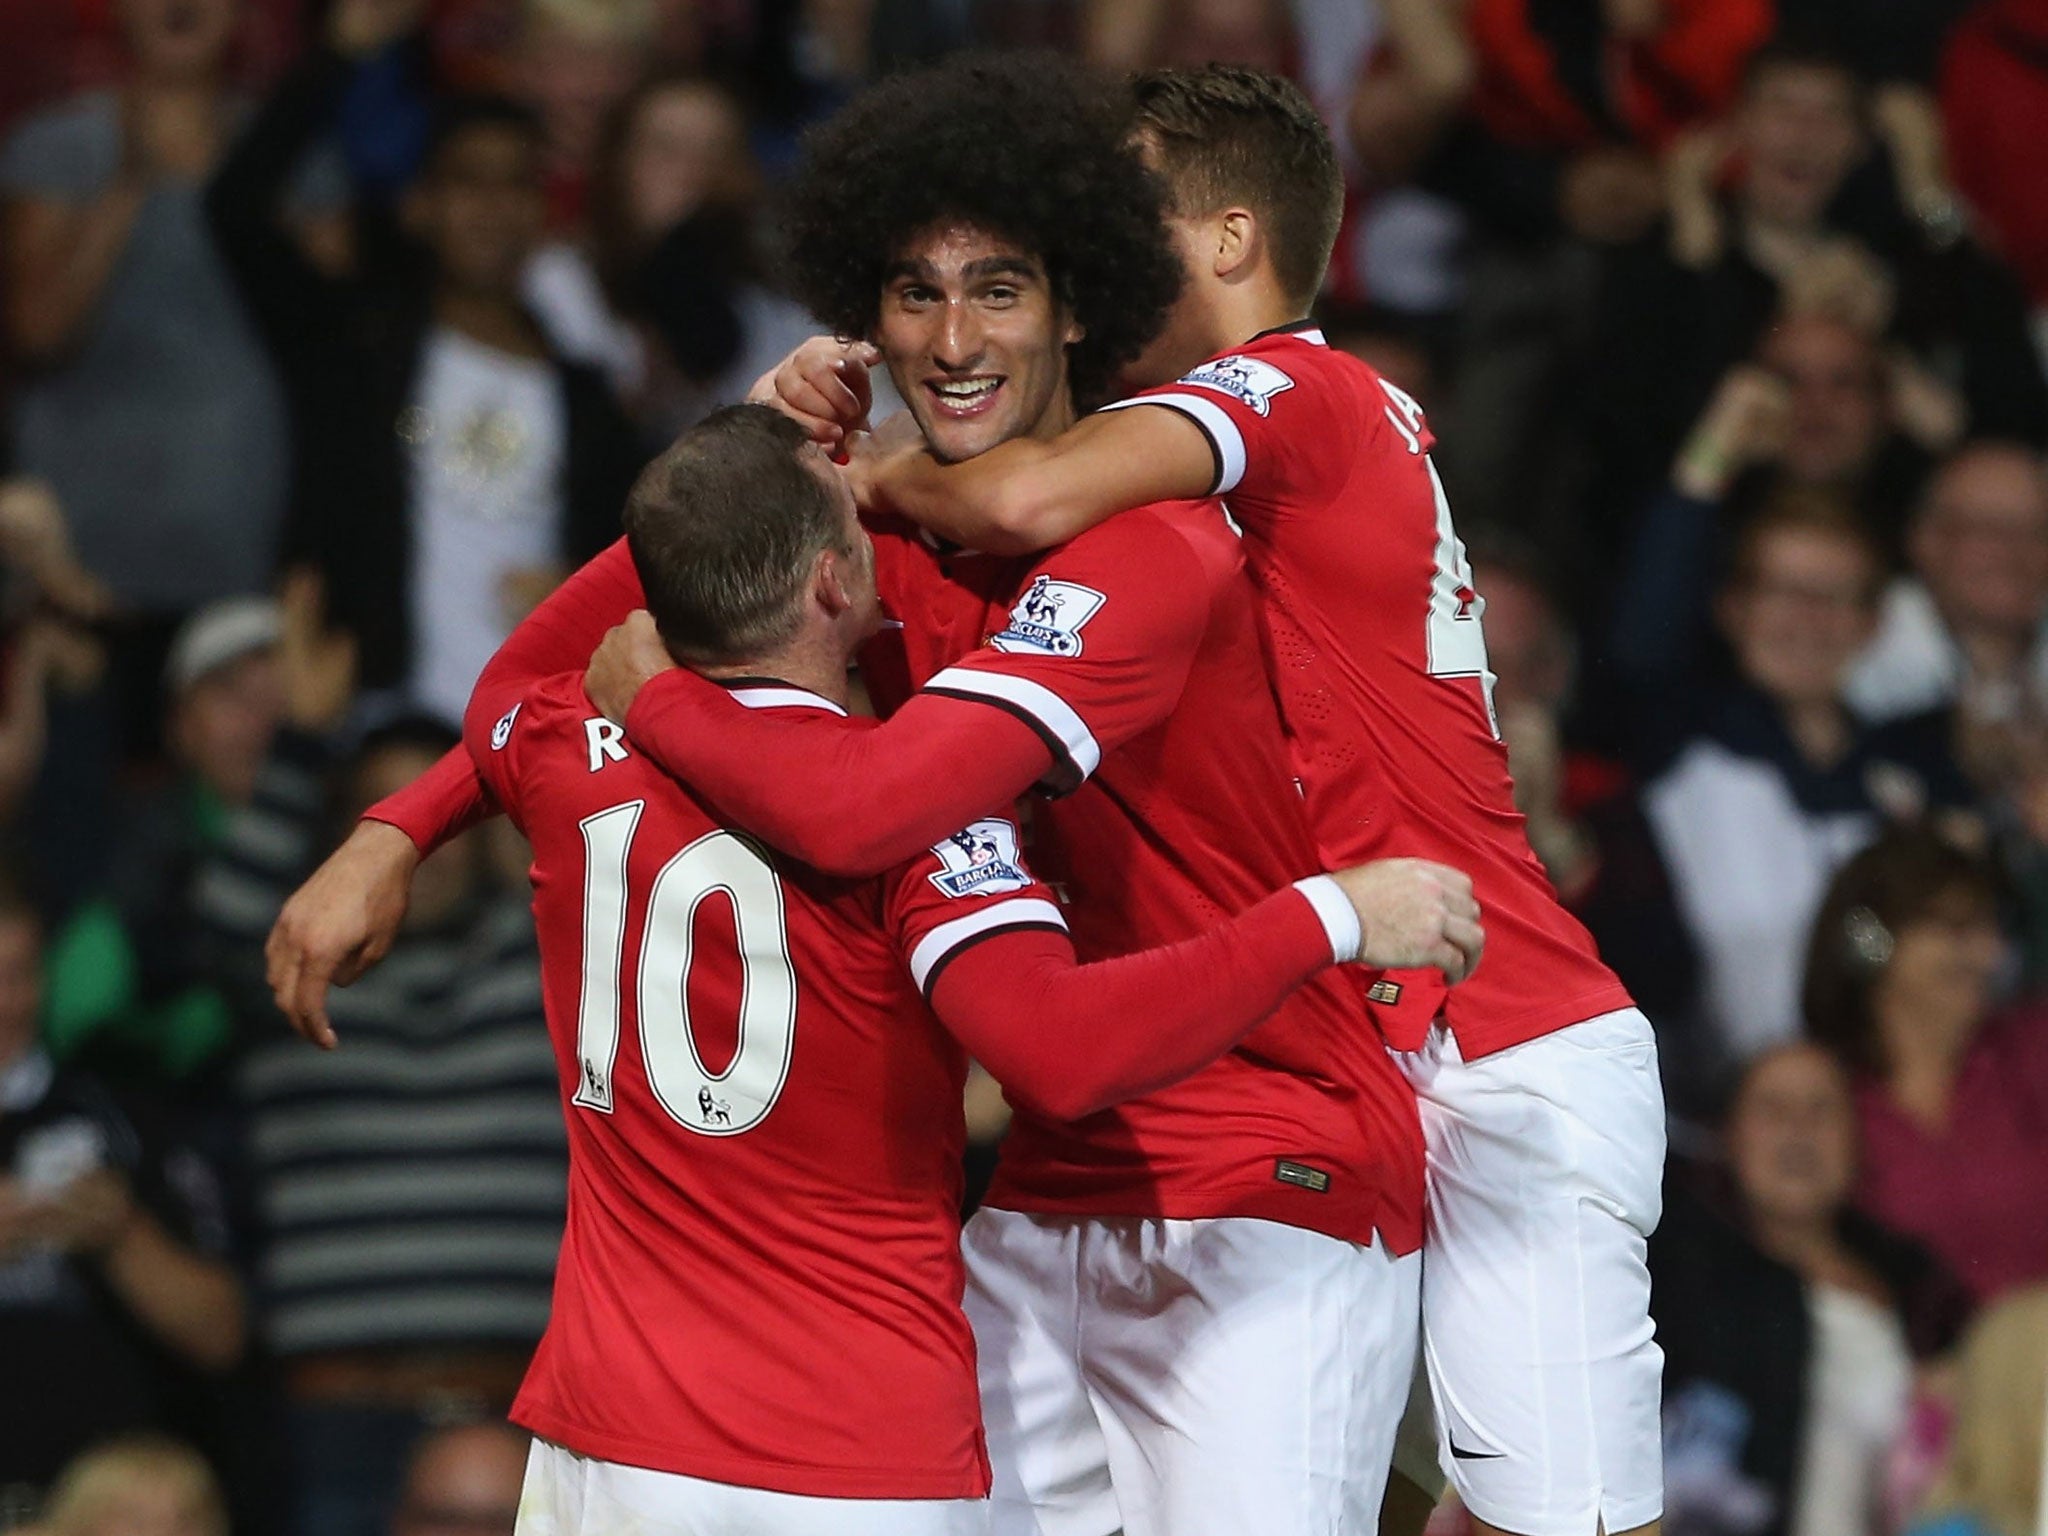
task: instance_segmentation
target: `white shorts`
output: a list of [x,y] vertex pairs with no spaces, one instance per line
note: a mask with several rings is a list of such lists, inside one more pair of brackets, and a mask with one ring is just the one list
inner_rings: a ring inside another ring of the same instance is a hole
[[1450,1033],[1438,1024],[1421,1051],[1394,1057],[1416,1088],[1427,1145],[1430,1221],[1423,1280],[1424,1355],[1435,1411],[1440,1462],[1467,1508],[1490,1525],[1529,1536],[1616,1536],[1661,1517],[1661,1353],[1653,1337],[1646,1241],[1659,1218],[1666,1128],[1653,1034],[1641,1011],[1631,1009],[1599,1017],[1465,1064]]
[[588,1458],[536,1437],[530,1451],[514,1536],[988,1536],[990,1506],[986,1500],[877,1500],[812,1497],[730,1485]]
[[1077,1219],[983,1209],[965,1227],[966,1309],[975,1330],[994,1483],[992,1530],[1004,1536],[1315,1536],[1376,1529],[1395,1428],[1412,1374],[1419,1312],[1420,1256],[1406,1258],[1261,1219]]

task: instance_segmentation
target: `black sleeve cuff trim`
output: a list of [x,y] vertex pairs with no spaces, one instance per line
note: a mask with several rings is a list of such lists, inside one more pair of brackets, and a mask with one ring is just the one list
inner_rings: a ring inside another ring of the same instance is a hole
[[1026,932],[1044,932],[1066,935],[1070,932],[1062,924],[1040,921],[1025,921],[989,928],[969,936],[945,952],[928,970],[923,987],[923,994],[928,1005],[941,973],[958,957],[987,940],[1005,935]]
[[1027,710],[1009,700],[978,693],[928,684],[922,691],[928,694],[981,704],[1001,710],[1027,725],[1041,740],[1053,757],[1053,767],[1034,787],[1050,798],[1061,798],[1080,788],[1086,777],[1072,757],[1063,739]]

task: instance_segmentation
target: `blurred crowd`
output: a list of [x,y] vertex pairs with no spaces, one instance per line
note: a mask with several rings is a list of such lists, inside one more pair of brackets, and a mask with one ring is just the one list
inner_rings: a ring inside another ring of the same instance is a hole
[[[482,661],[565,572],[609,541],[638,466],[813,329],[776,283],[776,188],[804,130],[878,73],[966,45],[1060,47],[1116,70],[1226,58],[1292,74],[1325,112],[1350,169],[1351,204],[1320,312],[1327,334],[1423,401],[1481,594],[1518,793],[1538,855],[1658,1027],[1676,1151],[1654,1248],[1673,1536],[2034,1536],[2048,1451],[2048,0],[332,0],[0,0],[0,407],[0,1314],[0,1529],[361,1536],[511,1530],[521,1444],[498,1422],[546,1316],[563,1196],[564,1145],[518,843],[501,825],[467,835],[422,866],[398,950],[332,1008],[345,1050],[323,1056],[285,1032],[262,985],[262,941],[283,899],[365,807],[444,751]],[[1003,1118],[985,1079],[969,1094],[985,1142]]]

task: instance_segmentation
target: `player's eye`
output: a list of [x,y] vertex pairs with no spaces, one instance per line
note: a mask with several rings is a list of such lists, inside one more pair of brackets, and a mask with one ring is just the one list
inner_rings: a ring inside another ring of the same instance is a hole
[[899,288],[896,295],[899,305],[908,309],[918,309],[927,307],[939,301],[935,290],[927,286],[915,284],[908,284]]
[[998,307],[1007,307],[1019,301],[1022,297],[1021,290],[1011,285],[995,285],[984,292],[983,301]]

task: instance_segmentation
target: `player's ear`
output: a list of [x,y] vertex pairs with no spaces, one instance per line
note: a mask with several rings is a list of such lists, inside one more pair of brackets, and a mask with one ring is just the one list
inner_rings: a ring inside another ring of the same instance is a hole
[[1220,214],[1214,222],[1215,244],[1212,259],[1214,274],[1220,278],[1228,278],[1244,269],[1258,254],[1262,232],[1255,214],[1243,207],[1231,207]]
[[854,591],[847,559],[842,551],[827,549],[818,554],[814,568],[812,585],[813,599],[829,617],[836,618],[854,607]]
[[1087,330],[1071,310],[1064,310],[1064,325],[1062,340],[1062,346],[1070,346],[1079,342],[1087,336]]

